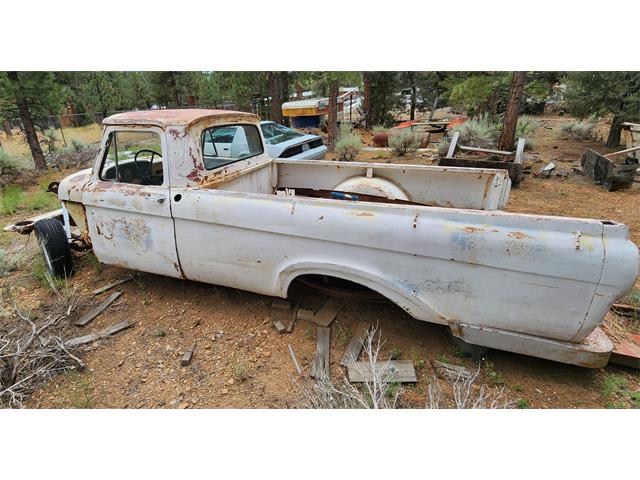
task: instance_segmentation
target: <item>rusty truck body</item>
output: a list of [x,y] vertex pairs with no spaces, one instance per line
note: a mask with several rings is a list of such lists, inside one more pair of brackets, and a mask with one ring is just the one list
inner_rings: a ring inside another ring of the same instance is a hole
[[69,176],[61,182],[57,191],[62,204],[68,238],[73,224],[101,262],[134,270],[227,286],[284,298],[293,280],[303,275],[322,275],[352,281],[378,292],[419,320],[447,325],[453,335],[468,343],[589,367],[605,366],[614,345],[599,327],[612,303],[631,289],[639,272],[638,249],[629,239],[627,226],[612,221],[508,213],[500,210],[508,200],[510,181],[505,170],[313,160],[270,159],[255,115],[237,112],[193,109],[140,111],[114,115],[105,119],[103,136],[94,167]]

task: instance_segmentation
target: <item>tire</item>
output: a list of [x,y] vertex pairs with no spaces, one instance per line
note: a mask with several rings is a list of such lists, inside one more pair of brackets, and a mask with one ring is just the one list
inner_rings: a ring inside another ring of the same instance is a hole
[[43,219],[35,223],[34,230],[44,258],[46,267],[50,275],[62,278],[70,277],[73,273],[73,261],[66,233],[61,222],[54,219]]

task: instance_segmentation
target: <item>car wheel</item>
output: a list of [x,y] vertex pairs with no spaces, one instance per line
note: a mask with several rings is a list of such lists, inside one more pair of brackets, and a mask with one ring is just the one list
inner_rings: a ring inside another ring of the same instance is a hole
[[54,219],[44,219],[34,223],[34,230],[45,261],[45,265],[50,275],[65,278],[71,276],[73,272],[73,261],[66,233],[61,222]]

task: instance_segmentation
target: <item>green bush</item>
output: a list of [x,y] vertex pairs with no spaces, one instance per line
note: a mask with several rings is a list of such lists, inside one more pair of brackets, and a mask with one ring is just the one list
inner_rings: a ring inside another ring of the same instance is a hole
[[453,131],[459,132],[459,138],[458,143],[467,146],[482,148],[491,148],[495,146],[500,134],[500,124],[490,119],[486,114],[473,119],[469,120],[464,123],[453,128]]
[[407,153],[414,152],[419,148],[422,138],[422,134],[418,132],[413,131],[409,128],[403,128],[401,129],[393,129],[389,131],[388,144],[395,154],[399,156],[403,156]]
[[43,143],[47,146],[49,153],[55,152],[57,149],[56,142],[60,141],[57,132],[53,129],[48,129],[43,132],[44,139],[42,143]]
[[561,128],[561,136],[563,139],[582,140],[597,142],[601,140],[600,136],[597,131],[597,120],[592,117],[588,119],[578,121],[574,121],[564,125]]
[[75,138],[71,140],[72,146],[74,151],[80,151],[86,148],[87,144],[81,140],[76,138]]
[[351,161],[355,159],[361,150],[363,143],[359,135],[354,134],[348,124],[344,123],[340,126],[339,140],[336,142],[335,151],[341,161]]
[[17,158],[10,155],[3,149],[0,149],[0,175],[9,175],[16,174],[20,169]]

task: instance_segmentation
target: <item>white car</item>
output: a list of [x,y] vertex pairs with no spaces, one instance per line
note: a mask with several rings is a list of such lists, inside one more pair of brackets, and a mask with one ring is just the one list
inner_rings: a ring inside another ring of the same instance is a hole
[[270,158],[316,159],[323,159],[328,148],[323,143],[322,139],[319,135],[304,134],[290,128],[271,121],[262,121],[260,124]]

